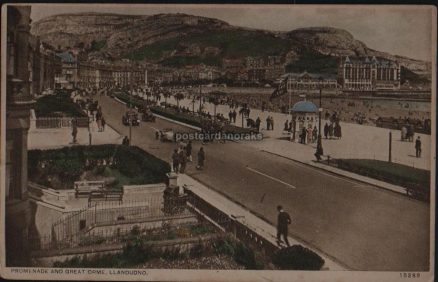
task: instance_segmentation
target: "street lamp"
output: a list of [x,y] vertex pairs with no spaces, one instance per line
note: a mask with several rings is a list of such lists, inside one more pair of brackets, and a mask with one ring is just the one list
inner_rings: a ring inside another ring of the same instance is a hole
[[322,140],[321,129],[321,125],[322,107],[322,83],[323,79],[321,77],[319,80],[320,84],[319,85],[319,107],[318,111],[319,115],[319,126],[318,133],[317,146],[315,155],[318,161],[320,161],[323,154]]

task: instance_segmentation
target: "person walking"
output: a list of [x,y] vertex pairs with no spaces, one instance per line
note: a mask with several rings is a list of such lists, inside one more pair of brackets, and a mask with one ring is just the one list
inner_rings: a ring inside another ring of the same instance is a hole
[[318,131],[316,125],[315,125],[312,132],[312,143],[315,143],[317,141],[318,135]]
[[186,155],[188,162],[192,162],[192,143],[193,142],[189,141],[185,149],[186,151]]
[[129,145],[130,142],[128,136],[125,136],[122,141],[122,145],[130,146]]
[[330,140],[331,139],[332,139],[334,131],[333,124],[334,123],[330,123],[329,128],[329,132],[328,132]]
[[283,238],[285,242],[288,247],[290,246],[288,239],[288,227],[291,223],[291,219],[289,214],[283,210],[283,206],[279,205],[277,207],[278,214],[277,223],[277,243],[280,247],[282,243],[281,237],[283,237]]
[[72,126],[72,135],[73,139],[72,143],[75,144],[77,143],[77,131],[78,133],[77,127],[77,123],[75,118],[73,118],[71,122]]
[[312,136],[313,130],[310,124],[307,129],[307,144],[310,144],[312,141]]
[[102,115],[101,121],[102,129],[102,133],[105,129],[106,121],[105,120],[103,116]]
[[415,143],[416,155],[417,158],[421,158],[421,141],[420,136],[418,136]]
[[261,121],[259,117],[258,116],[255,123],[257,130],[257,132],[260,132],[260,127]]
[[326,121],[324,128],[324,133],[325,139],[328,139],[329,129],[329,127]]
[[201,147],[198,153],[198,164],[196,168],[199,170],[202,170],[204,166],[205,157],[205,153],[203,147]]
[[284,128],[283,131],[289,131],[289,123],[287,119],[284,124]]
[[269,115],[266,119],[267,130],[269,131],[270,129],[270,117]]
[[304,126],[302,129],[301,138],[301,142],[302,144],[306,144],[306,136],[307,132]]
[[180,166],[179,171],[180,173],[184,173],[185,172],[186,164],[187,164],[186,151],[185,152],[184,148],[181,148],[179,152],[179,160]]
[[179,171],[179,157],[178,150],[176,149],[174,149],[174,151],[172,155],[172,163],[173,171],[176,173],[180,172]]

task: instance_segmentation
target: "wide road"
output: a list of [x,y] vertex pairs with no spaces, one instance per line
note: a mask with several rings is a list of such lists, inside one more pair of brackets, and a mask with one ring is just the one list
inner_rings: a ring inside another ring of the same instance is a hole
[[[257,150],[242,143],[228,142],[224,144],[217,143],[204,146],[206,153],[206,165],[204,171],[198,171],[190,163],[186,173],[208,186],[226,195],[275,224],[277,215],[276,207],[279,203],[290,213],[293,221],[289,229],[290,235],[321,251],[351,269],[356,270],[427,271],[429,266],[429,205],[386,190],[335,175]],[[162,143],[154,138],[155,129],[170,128],[180,132],[186,132],[192,130],[158,118],[155,123],[143,122],[132,130],[132,144],[140,147],[166,161],[170,161],[171,151],[176,148],[176,143]],[[124,135],[129,135],[129,127],[122,125],[121,118],[126,109],[123,105],[108,97],[98,97],[107,123]],[[194,160],[201,144],[195,141],[193,152]]]

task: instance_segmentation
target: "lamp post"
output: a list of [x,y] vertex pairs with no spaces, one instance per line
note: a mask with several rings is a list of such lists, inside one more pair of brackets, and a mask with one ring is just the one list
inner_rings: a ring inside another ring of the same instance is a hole
[[321,160],[321,155],[323,155],[322,139],[321,130],[321,125],[322,107],[322,78],[320,78],[319,93],[319,110],[318,108],[319,116],[319,124],[317,142],[317,146],[315,155],[318,161]]
[[200,83],[199,88],[199,102],[200,100],[199,109],[199,114],[201,114],[202,108],[202,90],[201,86],[202,87]]

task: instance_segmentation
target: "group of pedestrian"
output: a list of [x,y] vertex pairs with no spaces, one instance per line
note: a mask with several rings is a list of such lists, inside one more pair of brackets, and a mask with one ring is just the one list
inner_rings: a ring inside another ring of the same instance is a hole
[[[185,145],[181,144],[176,150],[175,148],[171,157],[172,159],[172,171],[176,173],[184,173],[188,162],[192,162],[192,142],[190,141]],[[196,169],[201,170],[204,168],[205,154],[204,149],[201,145],[201,147],[198,152],[197,157],[197,164]]]
[[332,138],[340,139],[342,136],[342,129],[340,125],[339,121],[335,121],[337,122],[330,122],[330,124],[329,125],[326,121],[324,128],[324,135],[325,139],[334,139]]
[[272,116],[269,116],[266,118],[267,130],[274,130],[274,120]]
[[103,116],[101,107],[99,106],[97,109],[95,116],[96,124],[97,122],[98,132],[103,132],[105,129],[106,122]]
[[307,128],[303,127],[299,136],[299,141],[301,144],[305,144],[316,143],[318,136],[318,130],[316,126],[316,124],[312,129],[312,125],[309,124],[309,126]]
[[290,123],[287,119],[284,124],[284,128],[283,130],[287,132],[292,132],[293,128],[293,125],[291,120]]
[[237,113],[235,110],[231,111],[230,109],[230,112],[228,114],[230,122],[231,123],[236,123]]

